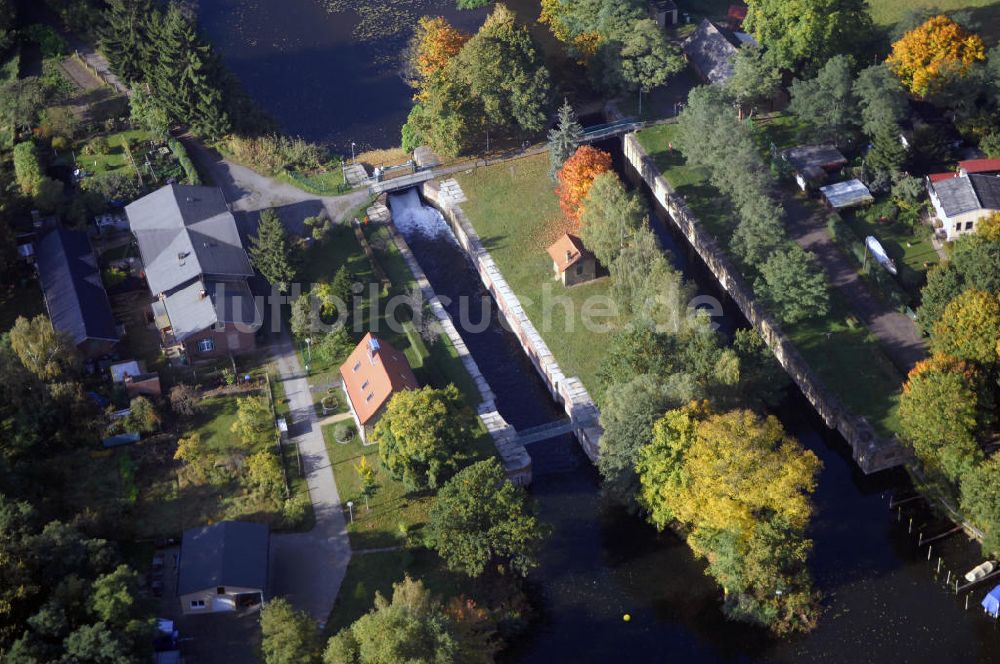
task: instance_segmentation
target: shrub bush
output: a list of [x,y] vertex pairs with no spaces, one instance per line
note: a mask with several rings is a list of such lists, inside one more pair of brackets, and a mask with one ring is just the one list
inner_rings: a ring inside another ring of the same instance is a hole
[[194,164],[182,143],[176,139],[170,138],[167,142],[168,146],[178,161],[184,171],[188,184],[195,185],[200,185],[202,182],[199,174]]
[[103,136],[99,136],[88,142],[83,148],[82,152],[86,155],[106,155],[110,153],[111,147],[107,138]]
[[300,138],[296,138],[275,134],[251,137],[231,135],[224,140],[224,147],[236,160],[268,175],[275,175],[284,170],[317,170],[321,168],[326,158],[324,150],[315,144],[309,143]]

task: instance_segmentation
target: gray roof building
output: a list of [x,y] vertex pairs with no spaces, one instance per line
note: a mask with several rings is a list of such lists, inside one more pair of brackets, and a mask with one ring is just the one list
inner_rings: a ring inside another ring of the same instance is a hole
[[109,300],[101,279],[98,263],[85,233],[59,228],[45,234],[36,246],[36,263],[49,317],[55,329],[70,336],[77,346],[96,341],[95,350],[109,350],[118,340],[117,328]]
[[933,183],[933,192],[936,196],[943,212],[950,218],[962,214],[979,210],[1000,210],[1000,177],[988,175],[974,174],[944,179]]
[[138,243],[150,289],[154,294],[166,292],[202,275],[235,278],[252,276],[253,272],[239,235],[235,220],[219,188],[173,184],[164,187],[126,206],[129,223]]
[[182,341],[201,331],[218,324],[232,323],[256,329],[262,321],[258,320],[258,313],[253,296],[245,280],[218,280],[206,278],[194,280],[169,292],[161,299],[153,303],[154,316],[159,317],[165,314],[177,340]]
[[187,595],[211,589],[230,587],[263,591],[267,589],[269,557],[270,531],[266,525],[235,521],[224,521],[212,525],[184,530],[179,565],[177,595]]
[[704,80],[710,83],[725,83],[734,73],[732,59],[736,54],[738,49],[723,32],[708,19],[704,19],[697,27],[694,33],[683,43],[682,48],[690,63]]

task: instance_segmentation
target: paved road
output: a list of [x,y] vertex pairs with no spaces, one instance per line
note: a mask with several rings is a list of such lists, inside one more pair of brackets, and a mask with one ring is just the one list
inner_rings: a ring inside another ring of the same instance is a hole
[[319,621],[325,621],[337,595],[351,557],[346,520],[315,411],[309,386],[290,341],[285,336],[272,352],[277,363],[279,374],[291,412],[290,433],[291,441],[299,446],[316,520],[315,526],[310,532],[274,535],[272,539],[273,593],[287,597],[296,607],[307,611]]
[[323,197],[308,193],[293,186],[260,174],[247,167],[225,160],[218,152],[205,146],[202,142],[188,134],[179,138],[195,162],[216,186],[220,187],[234,212],[254,212],[269,208],[276,208],[292,232],[302,232],[301,220],[316,213],[323,208],[331,219],[338,220],[367,201],[370,196],[365,189],[333,197]]
[[817,214],[816,209],[798,198],[785,194],[784,201],[788,229],[791,236],[799,245],[815,254],[830,282],[851,306],[865,324],[876,336],[894,364],[905,374],[920,360],[926,356],[926,346],[914,322],[907,316],[896,311],[884,303],[872,290],[857,272],[854,266],[830,237],[826,229],[825,215]]

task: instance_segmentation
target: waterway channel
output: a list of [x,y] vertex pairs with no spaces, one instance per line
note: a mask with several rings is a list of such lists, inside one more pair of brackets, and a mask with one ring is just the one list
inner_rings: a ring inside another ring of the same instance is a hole
[[[913,492],[904,473],[897,471],[866,477],[857,470],[842,439],[827,430],[799,393],[792,392],[777,413],[788,430],[824,461],[815,497],[817,509],[811,533],[815,546],[810,565],[826,610],[816,631],[779,641],[754,628],[726,621],[720,611],[721,591],[703,574],[704,564],[694,559],[682,539],[661,533],[602,498],[596,472],[569,436],[532,446],[535,480],[531,490],[537,500],[541,518],[554,528],[530,579],[540,616],[529,632],[503,655],[511,662],[987,662],[1000,660],[1000,631],[976,609],[985,588],[974,591],[968,613],[962,600],[945,591],[923,549],[916,548],[916,531],[938,532],[943,526],[916,501],[899,516],[888,508],[888,495]],[[408,91],[365,67],[365,48],[352,42],[352,30],[317,12],[318,0],[200,0],[203,26],[252,95],[292,133],[344,142],[362,129],[392,145],[408,103]],[[512,336],[494,320],[480,332],[462,332],[467,345],[496,394],[500,413],[518,429],[554,420],[560,413]],[[480,298],[486,294],[469,262],[435,211],[423,209],[400,228],[437,293],[449,296],[452,316],[462,295]],[[717,285],[659,216],[653,225],[665,246],[673,249],[675,263],[702,293],[718,296]],[[963,572],[979,561],[977,548],[958,535],[934,546],[934,559],[941,553],[952,569]],[[746,323],[726,307],[722,328],[731,330]],[[394,213],[417,212],[418,202],[393,200]],[[445,4],[432,0],[425,11],[449,14]],[[916,520],[914,534],[907,534],[909,518]],[[478,21],[474,14],[462,14],[462,20]],[[620,158],[615,165],[627,179]]]

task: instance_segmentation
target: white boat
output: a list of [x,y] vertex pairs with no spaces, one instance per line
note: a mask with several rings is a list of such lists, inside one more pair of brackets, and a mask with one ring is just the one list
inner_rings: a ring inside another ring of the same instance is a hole
[[996,563],[993,561],[986,561],[977,566],[967,573],[965,574],[965,578],[969,583],[978,581],[994,571],[996,568]]
[[897,269],[893,260],[890,258],[881,244],[874,236],[867,236],[865,242],[868,249],[879,264],[883,266],[891,275],[897,275]]

